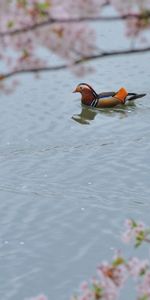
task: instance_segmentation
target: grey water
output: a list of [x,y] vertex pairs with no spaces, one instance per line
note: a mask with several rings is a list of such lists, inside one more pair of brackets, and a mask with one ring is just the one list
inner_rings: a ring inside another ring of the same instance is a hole
[[[132,217],[137,220],[141,220],[149,225],[150,205],[150,81],[150,54],[142,54],[129,56],[113,57],[91,63],[95,71],[78,78],[69,71],[43,74],[40,79],[35,79],[30,75],[22,76],[20,85],[13,94],[0,96],[0,297],[4,300],[22,300],[43,293],[47,295],[49,299],[66,300],[76,291],[83,280],[91,277],[96,274],[96,267],[101,261],[111,259],[115,247],[127,251],[120,239],[120,234],[123,228],[124,219]],[[81,107],[79,96],[71,93],[79,81],[90,83],[98,91],[116,90],[123,86],[129,91],[147,93],[146,97],[122,108],[96,111]],[[107,49],[128,45],[128,40],[123,37],[123,28],[118,24],[114,32],[111,24],[100,27],[99,39]]]

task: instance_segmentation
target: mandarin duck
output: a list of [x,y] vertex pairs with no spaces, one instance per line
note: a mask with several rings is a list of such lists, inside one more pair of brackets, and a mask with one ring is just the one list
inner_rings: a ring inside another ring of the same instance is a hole
[[114,107],[118,105],[123,104],[123,105],[128,101],[134,100],[145,96],[147,94],[128,93],[124,87],[120,88],[117,92],[111,91],[113,92],[103,92],[99,94],[97,94],[93,88],[88,84],[84,83],[79,83],[73,92],[74,93],[78,92],[81,93],[81,103],[88,106],[98,108],[105,108]]

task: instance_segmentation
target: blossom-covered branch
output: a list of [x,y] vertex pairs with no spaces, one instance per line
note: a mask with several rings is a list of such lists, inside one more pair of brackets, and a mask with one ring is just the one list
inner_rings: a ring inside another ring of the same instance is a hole
[[[78,295],[72,298],[72,300],[107,300],[109,299],[114,300],[118,299],[121,290],[125,285],[126,281],[133,279],[136,283],[137,300],[150,300],[150,263],[149,259],[141,259],[137,257],[126,258],[118,251],[115,256],[111,262],[105,262],[101,263],[97,270],[97,276],[89,282],[84,282],[81,286],[81,291],[79,297]],[[122,236],[123,241],[127,243],[132,239],[135,240],[135,247],[141,246],[142,242],[146,242],[150,243],[150,228],[147,228],[144,223],[138,222],[133,221],[135,220],[126,220],[125,225],[125,231]]]
[[132,13],[134,14],[128,14],[113,16],[92,16],[82,17],[62,18],[48,18],[47,20],[36,23],[33,24],[33,25],[20,28],[14,30],[0,31],[0,37],[17,35],[20,34],[25,33],[29,31],[33,31],[41,27],[44,27],[48,25],[52,25],[55,23],[73,23],[92,22],[108,22],[125,20],[132,19],[142,20],[146,21],[145,20],[149,21],[150,16],[150,12],[148,11],[149,12],[144,12],[141,14]]
[[[0,60],[2,67],[0,73],[0,88],[5,87],[1,80],[17,74],[30,72],[35,73],[39,72],[65,69],[67,67],[79,74],[83,69],[83,62],[114,55],[119,55],[149,51],[148,45],[147,48],[132,49],[123,51],[118,49],[112,53],[104,52],[97,55],[97,49],[102,46],[96,44],[96,32],[93,26],[91,26],[91,21],[113,21],[124,20],[127,37],[137,38],[150,28],[150,12],[149,1],[145,1],[141,0],[137,1],[132,0],[128,1],[120,0],[76,0],[55,1],[47,0],[0,0]],[[50,54],[53,53],[64,61],[63,65],[55,66],[49,66],[50,59],[46,58],[41,54],[43,50]],[[114,15],[108,16],[104,16],[105,8],[106,4],[113,7]]]
[[[72,68],[76,66],[93,60],[100,59],[112,56],[116,56],[130,54],[143,53],[148,52],[150,51],[150,47],[146,47],[146,48],[135,49],[129,50],[131,49],[121,51],[103,52],[99,54],[82,57],[79,59],[72,62]],[[40,73],[45,72],[58,71],[63,70],[68,68],[68,65],[66,64],[60,64],[62,65],[54,66],[50,66],[40,67],[30,68],[15,70],[11,72],[5,73],[1,73],[0,76],[0,81],[16,75],[30,73]]]
[[[119,297],[121,289],[125,288],[126,280],[133,280],[133,286],[136,290],[137,300],[150,300],[150,263],[149,259],[143,259],[136,257],[125,258],[125,256],[118,250],[110,262],[106,261],[100,264],[97,269],[97,275],[93,277],[90,281],[85,281],[81,284],[80,288],[80,292],[71,298],[71,300],[117,300]],[[144,242],[150,243],[150,228],[147,228],[144,223],[133,221],[135,220],[125,220],[125,231],[122,236],[123,241],[127,243],[134,239],[135,243],[135,247],[140,246]],[[45,295],[40,295],[36,297],[29,300],[48,300]]]
[[130,219],[128,220],[126,220],[125,225],[126,229],[122,236],[122,238],[125,243],[129,243],[132,240],[136,241],[135,242],[135,247],[137,247],[141,245],[144,242],[150,243],[150,228],[146,228],[145,224],[141,222],[135,222],[134,220]]

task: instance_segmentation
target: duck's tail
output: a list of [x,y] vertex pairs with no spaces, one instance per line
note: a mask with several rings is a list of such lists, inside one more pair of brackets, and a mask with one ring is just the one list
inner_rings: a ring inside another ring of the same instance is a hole
[[146,93],[139,94],[135,93],[128,93],[127,98],[126,100],[129,101],[144,97],[146,94]]

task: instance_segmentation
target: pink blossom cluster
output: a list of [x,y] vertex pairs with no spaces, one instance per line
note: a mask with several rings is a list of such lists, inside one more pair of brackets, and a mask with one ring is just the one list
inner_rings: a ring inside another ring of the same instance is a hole
[[126,229],[123,234],[122,237],[122,238],[125,243],[129,243],[131,240],[135,240],[135,247],[140,246],[143,241],[147,241],[150,242],[149,235],[150,237],[150,229],[148,228],[146,228],[145,224],[141,222],[135,222],[134,220],[128,219],[127,219],[125,223],[125,227]]
[[137,17],[129,18],[126,20],[126,24],[127,30],[126,32],[128,36],[136,36],[143,32],[145,29],[149,29],[150,27],[150,0],[131,0],[133,1],[128,0],[124,1],[125,0],[110,0],[111,3],[120,14],[121,15],[130,14],[128,15],[139,16],[143,16],[143,18]]
[[[148,259],[141,260],[137,257],[133,257],[129,259],[125,259],[118,251],[111,263],[105,262],[101,264],[98,268],[97,273],[97,278],[92,279],[90,283],[84,282],[81,286],[81,290],[79,295],[72,298],[72,300],[99,300],[97,299],[106,300],[117,300],[120,294],[120,290],[125,287],[126,281],[131,279],[135,282],[135,286],[137,293],[137,300],[150,300],[150,263]],[[125,236],[123,233],[123,240],[128,241],[132,238],[136,238],[143,231],[146,238],[143,238],[138,246],[144,241],[149,242],[148,235],[149,229],[147,229],[143,223],[137,223],[132,220],[127,220],[125,224],[130,234],[128,234],[125,231]],[[127,235],[128,238],[126,239],[126,233]]]
[[[71,297],[71,300],[117,300],[119,297],[121,289],[125,288],[127,280],[133,280],[133,286],[135,287],[137,296],[137,300],[150,300],[150,263],[148,259],[142,259],[137,257],[125,258],[120,251],[117,251],[111,262],[103,262],[98,266],[97,271],[97,275],[90,280],[89,282],[85,281],[81,284],[80,288],[80,292],[76,295]],[[136,240],[138,235],[143,237],[138,246],[142,244],[145,240],[148,244],[150,242],[149,238],[150,230],[143,223],[132,220],[126,220],[125,225],[127,230],[123,234],[123,240],[129,242],[132,238]],[[48,300],[46,296],[42,295],[38,296],[29,300]]]
[[[90,16],[99,15],[103,1],[93,0],[64,1],[56,0],[14,0],[10,1],[6,0],[1,2],[0,7],[0,58],[5,60],[7,67],[15,70],[46,66],[49,63],[39,55],[38,50],[43,48],[54,53],[63,59],[67,61],[70,66],[74,60],[75,60],[82,56],[86,56],[94,53],[96,43],[94,30],[89,26],[80,22],[70,23],[65,23],[51,22],[54,19],[69,19],[75,17],[85,16],[92,15]],[[28,30],[22,33],[12,35],[6,34],[1,35],[1,33],[6,33],[25,28],[31,28],[35,25],[47,21],[48,19],[50,23],[46,26],[37,27],[36,30]]]
[[[142,299],[143,295],[149,296],[150,290],[150,269],[149,271],[150,266],[148,260],[141,260],[135,257],[130,260],[126,260],[122,257],[118,257],[109,264],[108,262],[103,263],[99,266],[96,278],[92,279],[90,283],[84,282],[81,286],[81,291],[79,296],[72,297],[72,300],[96,300],[100,299],[105,300],[115,300],[119,298],[120,291],[124,286],[126,282],[130,277],[136,280],[137,286],[136,285],[137,293],[137,299]],[[150,298],[145,298],[148,299]]]
[[150,298],[150,271],[147,271],[145,275],[143,281],[139,284],[138,289],[138,300],[149,300]]
[[139,13],[146,10],[150,10],[150,1],[148,0],[125,0],[127,1],[121,0],[110,0],[111,4],[119,11],[123,14],[132,13]]

